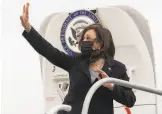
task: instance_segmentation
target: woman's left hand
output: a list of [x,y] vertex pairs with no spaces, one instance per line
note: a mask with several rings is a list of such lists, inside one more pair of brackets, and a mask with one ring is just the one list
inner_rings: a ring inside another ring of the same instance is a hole
[[[97,69],[97,73],[98,72],[101,74],[102,78],[108,78],[109,77],[103,70],[99,69]],[[114,85],[113,83],[106,83],[102,86],[112,89]],[[98,78],[98,80],[102,79],[99,77],[101,76],[96,77]]]

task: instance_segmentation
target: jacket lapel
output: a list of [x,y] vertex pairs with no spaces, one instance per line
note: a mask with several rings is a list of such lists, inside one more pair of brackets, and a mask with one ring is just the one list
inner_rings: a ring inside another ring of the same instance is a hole
[[91,78],[89,68],[89,66],[87,60],[82,60],[80,63],[80,67],[81,69],[86,75],[90,80]]
[[110,75],[112,72],[112,68],[114,64],[114,63],[113,59],[109,59],[107,60],[106,60],[104,65],[102,69],[104,72],[110,76],[112,75]]

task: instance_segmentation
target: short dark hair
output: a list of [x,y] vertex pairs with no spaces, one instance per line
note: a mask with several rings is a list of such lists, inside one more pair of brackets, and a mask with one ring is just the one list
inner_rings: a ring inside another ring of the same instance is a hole
[[101,49],[100,51],[104,52],[104,56],[105,54],[107,58],[108,56],[112,58],[114,58],[115,52],[115,48],[111,33],[107,28],[105,28],[100,24],[92,24],[88,26],[82,31],[82,35],[81,38],[79,42],[79,46],[81,46],[81,44],[84,39],[84,34],[89,30],[94,30],[96,33],[96,41],[101,44]]

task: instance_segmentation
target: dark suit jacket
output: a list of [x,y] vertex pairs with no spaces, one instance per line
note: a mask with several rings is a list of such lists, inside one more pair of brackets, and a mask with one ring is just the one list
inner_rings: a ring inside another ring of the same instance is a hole
[[[32,27],[31,31],[28,33],[24,30],[23,35],[30,44],[36,51],[47,59],[53,64],[69,72],[70,84],[69,91],[63,102],[65,104],[71,105],[72,106],[72,110],[69,114],[80,114],[82,109],[83,102],[88,91],[93,84],[91,82],[90,78],[90,74],[86,58],[85,59],[82,55],[74,56],[70,56],[60,51],[54,47],[48,42]],[[115,100],[120,103],[127,106],[128,107],[132,107],[137,99],[131,89],[116,85],[115,85],[113,89],[114,90],[109,90],[109,89],[103,86],[98,89],[95,93],[90,104],[89,110],[89,114],[112,114],[114,113],[113,108],[113,100]],[[120,62],[110,59],[111,60],[107,60],[103,68],[104,71],[111,77],[124,80],[129,81],[129,78],[126,73],[126,69],[125,65]],[[62,114],[68,114],[65,112],[59,112]]]

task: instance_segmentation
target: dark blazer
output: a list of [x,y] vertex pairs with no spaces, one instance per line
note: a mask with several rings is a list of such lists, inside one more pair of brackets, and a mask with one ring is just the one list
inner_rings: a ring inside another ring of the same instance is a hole
[[[68,71],[70,80],[69,92],[68,93],[64,100],[63,104],[67,104],[72,106],[72,108],[71,112],[67,113],[68,112],[60,112],[60,114],[80,114],[82,109],[83,102],[88,91],[93,84],[91,82],[90,78],[90,74],[86,58],[85,59],[82,55],[74,56],[70,56],[60,51],[54,47],[48,42],[32,27],[31,31],[28,34],[24,29],[23,35],[30,44],[37,52],[43,56],[53,64],[67,71]],[[92,98],[89,109],[89,113],[87,114],[112,114],[114,113],[113,108],[113,100],[115,100],[120,103],[127,106],[127,107],[131,107],[135,104],[136,98],[134,94],[131,89],[127,88],[117,85],[115,85],[113,89],[114,90],[109,90],[109,89],[103,86],[102,86],[97,90]],[[118,61],[110,59],[106,61],[103,67],[103,71],[104,71],[111,77],[124,80],[129,81],[129,77],[127,76],[126,69],[125,65]]]

